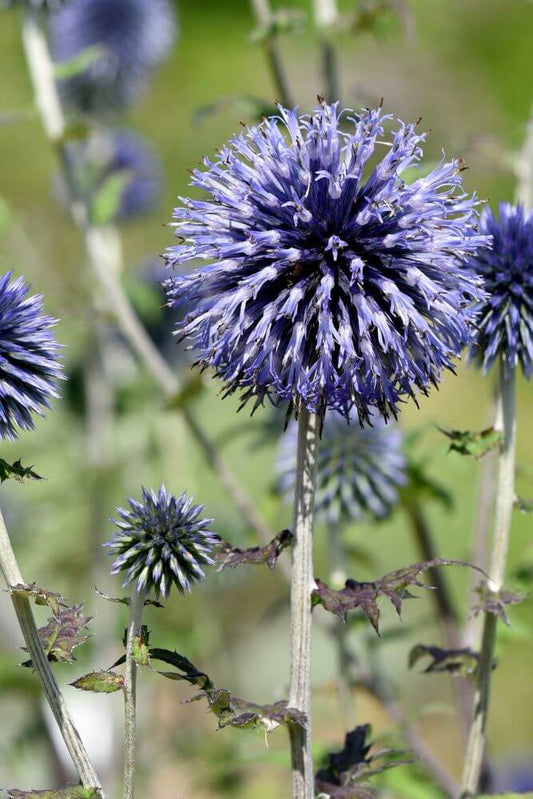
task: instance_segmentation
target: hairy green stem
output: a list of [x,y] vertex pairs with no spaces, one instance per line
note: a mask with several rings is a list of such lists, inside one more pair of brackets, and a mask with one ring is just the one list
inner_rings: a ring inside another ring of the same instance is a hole
[[[28,596],[21,592],[11,591],[11,598],[33,666],[42,685],[45,695],[59,728],[67,749],[78,773],[80,781],[85,788],[95,788],[99,790],[101,799],[104,797],[99,779],[91,763],[60,690],[42,646]],[[0,566],[8,588],[25,584],[13,550],[1,511],[0,512]]]
[[129,620],[127,633],[124,689],[125,701],[125,751],[124,766],[123,799],[133,799],[135,790],[136,741],[137,735],[136,704],[137,663],[134,657],[134,644],[141,632],[142,618],[146,596],[146,592],[135,590],[131,596],[129,610]]
[[[494,527],[489,572],[490,578],[487,588],[492,595],[497,596],[503,587],[509,542],[514,495],[515,446],[516,428],[515,371],[506,370],[502,361],[500,365],[500,378],[499,389],[503,418],[503,435],[499,454],[496,501]],[[466,755],[462,781],[462,799],[475,796],[477,791],[482,767],[485,744],[490,692],[490,682],[496,638],[497,622],[496,614],[485,612],[484,620],[474,708],[474,713]]]
[[255,20],[260,29],[262,36],[262,45],[266,60],[270,70],[274,86],[278,94],[277,100],[282,103],[285,107],[292,107],[293,102],[286,74],[280,54],[277,37],[270,31],[273,21],[273,17],[269,0],[251,0],[251,5]]
[[311,701],[310,678],[311,656],[311,593],[314,579],[313,568],[313,531],[320,421],[317,416],[301,408],[298,420],[297,466],[294,504],[291,591],[291,618],[290,639],[291,661],[289,705],[305,713],[307,721],[305,728],[293,724],[290,729],[293,799],[312,799],[314,795],[314,779],[311,746]]
[[[74,166],[64,134],[66,129],[65,119],[54,79],[53,65],[39,14],[29,7],[23,16],[23,43],[36,101],[45,131],[59,156],[66,184],[69,188],[71,209],[74,221],[84,234],[85,246],[91,267],[105,292],[106,299],[118,326],[167,399],[172,400],[180,390],[180,381],[151,340],[126,295],[120,281],[121,245],[119,233],[114,227],[95,227],[90,224],[89,211],[85,199],[79,195],[74,177]],[[217,477],[228,493],[242,517],[263,543],[270,541],[274,534],[257,511],[254,503],[217,451],[216,447],[196,421],[187,407],[181,407],[181,413],[186,425]]]

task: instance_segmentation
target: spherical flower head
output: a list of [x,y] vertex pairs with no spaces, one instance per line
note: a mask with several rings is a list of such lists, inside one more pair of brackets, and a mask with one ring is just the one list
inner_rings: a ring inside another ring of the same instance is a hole
[[480,231],[492,237],[492,246],[483,248],[471,260],[471,265],[484,280],[487,296],[478,305],[478,327],[475,342],[470,352],[471,358],[481,365],[484,371],[488,371],[497,359],[501,358],[506,371],[512,370],[520,364],[526,377],[530,379],[532,372],[533,342],[533,211],[505,203],[500,205],[498,219],[489,208],[485,208],[481,216]]
[[85,69],[62,82],[66,100],[76,109],[87,112],[111,110],[131,104],[145,88],[153,72],[168,56],[175,38],[176,22],[172,4],[167,0],[71,0],[51,17],[52,46],[55,59],[60,62],[70,61],[89,49],[94,48],[94,57]]
[[204,508],[200,505],[193,505],[193,500],[183,493],[177,498],[170,494],[162,484],[158,492],[142,488],[142,501],[128,499],[129,509],[117,508],[119,518],[112,520],[117,529],[110,541],[105,544],[116,557],[112,565],[112,573],[126,572],[124,586],[134,583],[137,590],[167,598],[174,583],[180,592],[190,591],[193,583],[205,579],[201,566],[213,564],[212,552],[219,542],[218,536],[208,529],[213,520],[200,518]]
[[322,102],[310,117],[279,107],[279,115],[246,129],[192,175],[192,184],[207,192],[207,199],[187,200],[174,212],[176,231],[181,243],[169,249],[167,258],[173,267],[205,259],[210,264],[169,279],[167,289],[171,304],[195,303],[177,332],[192,341],[199,353],[199,365],[213,368],[230,392],[242,388],[244,402],[253,396],[257,405],[269,397],[274,403],[284,400],[317,414],[331,408],[348,417],[353,406],[363,423],[374,406],[384,415],[395,414],[403,397],[428,392],[471,336],[472,302],[481,296],[479,280],[463,261],[488,240],[477,232],[477,200],[463,193],[460,163],[454,160],[407,184],[401,174],[421,160],[424,134],[401,122],[386,141],[381,108],[357,114]]
[[[403,437],[397,426],[384,420],[376,414],[371,415],[371,425],[362,429],[353,413],[348,426],[345,418],[333,410],[326,413],[318,455],[315,509],[318,519],[335,525],[342,521],[370,518],[381,519],[387,516],[398,501],[398,489],[407,482],[406,473],[406,459],[402,451]],[[293,421],[289,425],[280,442],[278,462],[279,485],[288,505],[293,503],[296,476],[297,423]]]
[[51,329],[56,323],[55,319],[43,315],[43,298],[39,295],[27,296],[29,287],[21,277],[12,280],[12,272],[0,276],[0,438],[14,440],[18,435],[18,430],[34,429],[33,414],[44,415],[44,409],[49,407],[50,398],[58,396],[56,384],[62,377],[62,368],[57,360],[60,346],[52,334]]
[[[98,204],[100,198],[104,197],[105,223],[129,221],[151,211],[159,200],[161,188],[161,166],[156,152],[144,138],[126,129],[111,131],[106,129],[97,131],[85,140],[70,144],[76,166],[78,187],[91,204],[94,225],[101,222]],[[70,196],[63,178],[59,173],[56,182],[58,200],[64,205],[68,206]],[[114,206],[108,205],[110,197]]]

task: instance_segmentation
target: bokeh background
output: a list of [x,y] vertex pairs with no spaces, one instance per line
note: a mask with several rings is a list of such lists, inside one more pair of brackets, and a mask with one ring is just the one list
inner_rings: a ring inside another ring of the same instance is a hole
[[[105,435],[96,432],[87,407],[87,381],[91,382],[94,280],[86,266],[81,239],[56,197],[54,157],[35,113],[21,46],[19,14],[14,10],[0,12],[0,267],[26,275],[35,290],[45,294],[47,311],[56,316],[69,378],[51,412],[13,445],[3,444],[1,456],[30,462],[46,481],[2,484],[0,499],[26,579],[63,593],[72,603],[86,602],[95,636],[77,652],[77,663],[54,666],[112,796],[119,796],[121,697],[85,695],[66,685],[96,665],[109,666],[120,654],[127,609],[99,598],[93,588],[120,595],[101,546],[111,530],[108,520],[117,504],[162,481],[174,492],[188,491],[204,504],[220,535],[241,546],[257,542],[213,476],[177,412],[166,408],[159,392],[98,305],[108,348],[103,383],[91,385],[104,404]],[[467,159],[466,186],[493,203],[515,197],[516,155],[523,143],[533,95],[533,3],[522,0],[408,0],[406,21],[387,11],[375,23],[336,34],[343,103],[356,107],[384,100],[386,110],[432,129],[425,156],[436,163],[442,151]],[[142,278],[173,238],[168,223],[177,195],[187,193],[188,171],[254,115],[254,97],[269,105],[277,98],[259,45],[251,40],[254,18],[246,0],[181,0],[177,9],[180,39],[143,98],[121,121],[150,140],[163,161],[161,202],[150,214],[122,226],[125,268],[123,279],[140,313],[153,330],[166,325],[156,284]],[[187,598],[174,595],[163,610],[149,609],[146,616],[154,644],[180,651],[239,696],[267,703],[286,696],[288,679],[288,587],[281,573],[257,568],[213,574]],[[140,691],[140,795],[163,799],[222,797],[257,799],[288,796],[288,744],[283,730],[271,734],[268,749],[262,734],[228,728],[216,733],[216,720],[202,702],[182,704],[195,693],[187,684],[168,681],[143,672]],[[480,462],[452,453],[437,427],[479,430],[490,423],[492,380],[464,365],[420,406],[406,405],[400,422],[405,431],[424,430],[418,445],[431,475],[453,496],[453,508],[430,501],[425,509],[442,557],[469,559],[474,528]],[[6,594],[0,597],[0,786],[47,787],[69,779],[68,765],[41,701],[37,682],[29,671],[18,668],[21,641]],[[403,625],[384,604],[380,659],[409,718],[454,774],[459,776],[463,747],[453,712],[448,677],[408,670],[407,655],[414,642],[439,643],[429,592],[405,605]],[[290,523],[290,512],[276,491],[275,451],[284,420],[265,409],[251,418],[231,399],[221,400],[208,375],[190,406],[254,499],[260,512],[276,532]],[[489,730],[491,756],[502,773],[533,758],[531,603],[511,609],[512,628],[500,628]],[[347,533],[353,552],[347,569],[354,578],[369,579],[418,558],[406,516],[400,508],[384,523],[352,525]],[[289,3],[304,14],[300,29],[281,38],[281,49],[294,98],[307,110],[324,89],[319,66],[319,45],[307,0]],[[328,635],[316,629],[313,666],[315,747],[317,756],[340,745],[344,735],[335,689],[335,661]],[[518,379],[518,494],[533,497],[533,387]],[[441,796],[414,767],[392,771],[381,783],[384,795],[412,799]],[[526,578],[533,568],[530,515],[515,512],[509,570]],[[375,737],[399,742],[392,723],[379,703],[363,691],[355,691],[356,723],[372,722]],[[451,568],[447,575],[462,613],[466,618],[468,574]],[[316,531],[316,574],[328,576],[324,529]],[[357,622],[349,639],[357,652],[372,632]],[[177,370],[187,368],[173,345],[169,352]],[[359,10],[369,3],[343,2],[342,11]]]

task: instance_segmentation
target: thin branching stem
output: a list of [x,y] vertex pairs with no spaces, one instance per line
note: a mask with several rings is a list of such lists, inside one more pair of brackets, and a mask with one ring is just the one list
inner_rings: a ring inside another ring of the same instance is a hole
[[[492,548],[489,570],[490,579],[487,587],[489,592],[496,596],[503,587],[509,542],[512,512],[514,501],[514,482],[516,425],[515,370],[504,367],[503,360],[500,364],[500,375],[499,390],[502,410],[503,432],[499,455],[495,515]],[[466,755],[462,783],[462,799],[476,796],[482,767],[489,705],[490,682],[496,639],[497,619],[494,613],[485,612],[477,682],[477,688],[474,703],[474,713]]]
[[[58,725],[59,729],[82,784],[86,788],[95,788],[99,790],[101,798],[104,799],[101,784],[87,753],[60,690],[42,646],[28,596],[21,592],[11,591],[11,598],[24,639],[35,670],[42,685],[47,700]],[[9,589],[19,585],[25,585],[5,524],[2,513],[0,511],[0,567]]]
[[255,20],[259,28],[263,49],[277,95],[277,100],[286,107],[292,107],[293,101],[286,74],[280,54],[277,36],[271,30],[273,22],[273,16],[269,0],[251,0],[251,5]]
[[[180,390],[180,381],[151,340],[124,291],[119,278],[121,255],[120,237],[115,227],[96,227],[90,224],[89,211],[85,199],[78,194],[74,177],[74,166],[65,136],[66,124],[54,78],[53,65],[39,15],[29,7],[23,18],[23,44],[37,104],[45,131],[59,156],[65,182],[69,190],[72,216],[79,228],[83,231],[85,247],[90,265],[105,293],[106,299],[118,326],[166,398],[170,402]],[[235,475],[218,453],[216,447],[186,407],[181,407],[181,413],[186,425],[202,452],[206,460],[228,493],[242,517],[263,543],[270,541],[274,534],[257,511],[255,505]]]
[[136,694],[137,672],[138,665],[134,657],[134,645],[141,632],[142,618],[146,596],[146,592],[134,590],[130,600],[129,613],[129,619],[126,644],[126,659],[124,685],[125,707],[125,748],[123,794],[123,799],[133,799],[135,790],[135,775],[137,728]]
[[301,408],[298,420],[297,464],[293,523],[294,539],[292,551],[291,608],[291,622],[290,637],[291,663],[289,705],[305,713],[307,720],[306,728],[293,724],[290,730],[293,799],[312,799],[314,795],[314,779],[311,746],[311,701],[310,678],[311,656],[311,593],[314,579],[313,568],[313,531],[320,421],[317,416]]

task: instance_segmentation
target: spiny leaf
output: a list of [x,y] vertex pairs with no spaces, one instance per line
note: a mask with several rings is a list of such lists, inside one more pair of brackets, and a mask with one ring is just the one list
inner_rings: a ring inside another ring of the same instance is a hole
[[25,479],[43,480],[43,478],[33,470],[33,467],[23,466],[20,459],[19,459],[11,464],[0,457],[0,484],[12,477],[21,483]]
[[18,593],[34,599],[35,604],[42,606],[48,605],[53,613],[57,614],[61,607],[67,607],[65,600],[59,593],[54,592],[38,587],[35,582],[30,584],[17,584],[9,589],[11,593]]
[[228,542],[223,542],[217,553],[217,559],[221,561],[217,571],[220,571],[240,565],[249,564],[267,564],[272,571],[275,568],[277,560],[283,550],[289,546],[294,536],[287,528],[277,535],[266,546],[249,548],[244,550],[237,547],[232,547]]
[[[52,615],[45,626],[39,628],[39,636],[49,662],[74,662],[73,650],[85,642],[91,635],[85,631],[91,618],[82,614],[83,604],[76,606],[60,606],[57,612]],[[20,664],[25,667],[32,667],[32,660]],[[24,651],[28,650],[24,647]]]
[[120,690],[124,687],[124,676],[111,671],[95,671],[84,675],[70,684],[80,690],[98,693],[113,693]]
[[449,672],[453,674],[458,674],[462,676],[471,676],[475,675],[478,667],[479,658],[479,654],[468,648],[458,649],[445,649],[435,646],[429,646],[418,644],[412,648],[409,657],[409,668],[411,668],[422,659],[426,657],[430,658],[429,665],[424,669],[424,673],[439,672]]
[[7,793],[7,799],[97,799],[100,795],[98,789],[94,788],[84,788],[80,786],[71,786],[66,788],[35,791],[25,791],[14,789],[6,789]]
[[481,584],[475,589],[480,598],[478,603],[473,607],[473,613],[476,617],[481,611],[497,615],[506,626],[510,627],[510,623],[505,609],[507,605],[519,604],[524,601],[527,595],[513,592],[503,588],[496,592],[491,591],[486,584]]
[[491,427],[478,432],[454,430],[447,430],[439,427],[438,429],[451,440],[449,451],[454,451],[464,455],[470,455],[478,459],[482,457],[488,452],[496,448],[500,445],[502,438],[502,433]]
[[169,679],[178,680],[185,680],[207,692],[215,689],[214,684],[205,672],[200,671],[184,656],[176,652],[165,649],[155,648],[150,648],[149,653],[151,659],[167,663],[178,670],[175,672],[158,672]]
[[315,789],[334,799],[373,799],[377,794],[368,782],[368,778],[394,767],[411,763],[412,759],[397,760],[398,756],[405,753],[392,750],[380,750],[374,754],[370,754],[372,744],[367,743],[367,737],[371,731],[371,727],[368,723],[357,727],[346,734],[344,748],[339,752],[328,754],[325,766],[317,772],[315,779]]
[[[111,602],[125,604],[123,605],[129,606],[131,597],[113,597],[102,592],[97,588],[95,586],[95,591],[101,598]],[[159,608],[164,608],[164,605],[160,602],[154,600],[146,599],[144,602],[144,606],[153,606]]]
[[294,724],[305,727],[307,718],[303,712],[289,707],[286,701],[282,700],[270,705],[260,705],[234,696],[225,688],[207,693],[207,697],[211,711],[218,717],[218,729],[230,726],[244,729],[263,728],[268,733],[281,725]]
[[481,569],[465,562],[454,560],[447,560],[438,558],[430,561],[420,562],[389,572],[378,580],[371,582],[362,582],[352,579],[347,579],[344,589],[334,590],[318,579],[315,579],[316,587],[312,592],[312,606],[319,604],[345,621],[349,610],[361,610],[368,618],[375,630],[379,634],[379,619],[380,613],[378,602],[380,596],[388,597],[397,613],[401,618],[401,605],[403,600],[415,597],[408,591],[409,587],[425,587],[418,578],[420,574],[434,567],[451,565],[462,566],[467,566],[483,573]]

